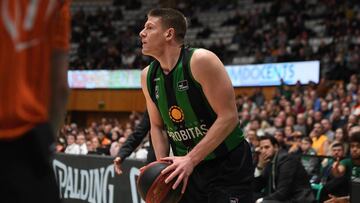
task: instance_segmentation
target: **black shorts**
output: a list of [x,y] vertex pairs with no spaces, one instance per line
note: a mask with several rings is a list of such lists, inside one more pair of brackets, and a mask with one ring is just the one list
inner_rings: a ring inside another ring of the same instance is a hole
[[201,162],[198,166],[196,166],[192,174],[189,178],[187,188],[180,202],[185,203],[248,203],[252,202],[252,191],[253,172],[251,151],[248,143],[244,140],[241,144],[225,156],[217,158],[213,160]]
[[59,193],[55,178],[54,173],[50,164],[50,159],[52,155],[52,151],[50,148],[54,140],[50,126],[47,124],[42,124],[37,126],[19,138],[11,141],[0,141],[0,158],[1,162],[0,171],[0,202],[9,203],[26,203],[32,202],[43,203],[56,203],[60,202]]

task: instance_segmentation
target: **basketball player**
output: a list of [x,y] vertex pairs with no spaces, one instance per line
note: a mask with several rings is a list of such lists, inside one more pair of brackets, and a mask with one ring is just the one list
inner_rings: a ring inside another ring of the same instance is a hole
[[[166,173],[171,173],[165,182],[169,182],[175,178],[173,189],[177,188],[182,183],[183,202],[251,202],[251,184],[253,177],[252,162],[250,148],[244,137],[242,130],[239,125],[233,88],[230,80],[221,61],[214,53],[204,49],[192,49],[184,47],[184,37],[186,33],[186,20],[183,14],[176,10],[167,8],[151,9],[143,29],[139,34],[142,41],[142,54],[154,57],[154,61],[142,71],[142,87],[146,100],[150,118],[152,139],[157,159],[169,161],[171,165],[161,172]],[[175,156],[168,157],[170,144]],[[162,134],[164,128],[167,135]]]

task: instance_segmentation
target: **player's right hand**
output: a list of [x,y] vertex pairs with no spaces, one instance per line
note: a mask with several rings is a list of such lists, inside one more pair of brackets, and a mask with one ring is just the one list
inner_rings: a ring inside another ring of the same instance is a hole
[[113,162],[114,162],[114,167],[116,174],[120,175],[122,174],[121,163],[121,159],[120,157],[116,157]]

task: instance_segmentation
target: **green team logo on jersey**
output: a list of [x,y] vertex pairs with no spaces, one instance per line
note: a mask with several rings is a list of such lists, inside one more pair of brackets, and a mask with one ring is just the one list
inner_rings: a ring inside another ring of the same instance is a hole
[[189,89],[188,82],[187,80],[181,80],[183,81],[179,81],[178,84],[178,90],[180,91],[184,91]]
[[177,122],[175,123],[179,123],[183,121],[184,121],[184,115],[183,111],[180,107],[176,106],[171,106],[169,110],[169,115],[172,121]]

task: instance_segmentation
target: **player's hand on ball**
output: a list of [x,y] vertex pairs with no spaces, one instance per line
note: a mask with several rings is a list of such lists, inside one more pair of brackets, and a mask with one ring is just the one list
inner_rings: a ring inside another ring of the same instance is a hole
[[190,176],[195,166],[190,158],[186,156],[176,156],[174,157],[167,157],[160,159],[162,160],[171,162],[172,164],[163,170],[161,173],[164,174],[171,172],[171,174],[165,179],[165,183],[169,182],[176,177],[177,177],[176,181],[171,188],[175,189],[178,187],[181,182],[183,182],[183,184],[181,192],[184,193],[187,186],[189,176]]

